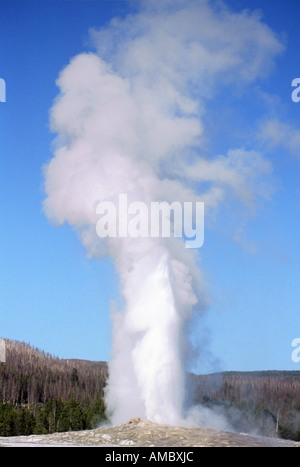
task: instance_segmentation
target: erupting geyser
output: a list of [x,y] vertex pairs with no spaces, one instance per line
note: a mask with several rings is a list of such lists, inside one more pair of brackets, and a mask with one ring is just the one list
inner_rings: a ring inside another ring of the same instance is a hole
[[196,264],[196,251],[186,248],[182,238],[140,238],[121,237],[100,239],[96,232],[97,217],[96,208],[100,201],[116,203],[121,192],[127,194],[129,202],[180,201],[204,201],[206,215],[225,200],[228,192],[234,193],[246,204],[253,205],[259,177],[269,172],[270,164],[256,151],[242,148],[228,149],[227,154],[215,156],[208,154],[205,143],[205,107],[223,81],[228,85],[236,82],[250,84],[268,68],[281,46],[269,28],[262,23],[259,17],[248,12],[237,14],[207,0],[161,1],[137,1],[138,11],[123,18],[115,19],[106,27],[90,33],[96,52],[79,54],[70,61],[57,80],[60,92],[51,110],[51,130],[58,134],[54,148],[54,157],[44,169],[46,198],[44,202],[44,210],[49,219],[59,225],[66,222],[75,227],[90,256],[99,257],[104,253],[111,256],[120,275],[121,291],[125,301],[124,309],[112,313],[113,327],[113,342],[106,402],[113,423],[123,422],[136,416],[170,424],[183,424],[189,417],[185,397],[186,358],[190,349],[186,329],[189,322],[206,308],[207,301],[205,286]]

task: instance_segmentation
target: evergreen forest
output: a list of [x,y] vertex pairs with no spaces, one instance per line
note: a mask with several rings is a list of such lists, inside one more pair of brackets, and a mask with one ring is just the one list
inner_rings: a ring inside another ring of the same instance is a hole
[[93,362],[73,359],[69,360],[60,359],[22,342],[6,340],[6,363],[1,363],[0,374],[0,436],[9,436],[39,434],[96,428],[99,424],[105,420],[105,407],[103,399],[103,391],[107,377],[107,366],[105,362]]

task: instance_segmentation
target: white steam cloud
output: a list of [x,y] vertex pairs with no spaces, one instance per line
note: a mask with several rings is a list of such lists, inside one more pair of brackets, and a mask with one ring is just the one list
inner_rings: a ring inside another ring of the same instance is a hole
[[[105,253],[111,256],[119,273],[124,309],[112,312],[113,328],[113,341],[106,400],[113,424],[123,422],[134,416],[172,424],[183,424],[187,418],[185,392],[186,360],[189,348],[186,329],[193,317],[205,309],[208,302],[205,284],[196,263],[197,257],[194,251],[187,250],[181,238],[98,238],[96,231],[96,207],[101,200],[117,203],[119,193],[126,193],[129,201],[204,201],[206,215],[233,194],[251,208],[261,193],[260,178],[271,171],[270,163],[258,152],[241,148],[228,148],[227,154],[215,156],[204,152],[206,105],[222,83],[248,85],[269,71],[276,56],[283,48],[271,30],[263,24],[259,16],[248,11],[237,14],[211,1],[148,1],[135,3],[138,10],[124,18],[115,18],[104,29],[91,31],[91,41],[96,52],[79,54],[70,61],[57,80],[60,92],[51,110],[51,130],[58,134],[54,146],[54,156],[44,170],[46,195],[44,210],[49,219],[58,225],[67,222],[77,230],[89,256],[100,257]],[[196,411],[189,415],[194,422]]]

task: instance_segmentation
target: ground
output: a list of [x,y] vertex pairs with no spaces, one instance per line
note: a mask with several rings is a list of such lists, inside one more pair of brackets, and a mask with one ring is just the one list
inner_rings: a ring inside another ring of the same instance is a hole
[[74,432],[56,433],[45,435],[37,435],[10,437],[0,437],[0,447],[25,447],[58,446],[72,447],[73,446],[108,446],[112,447],[123,446],[162,447],[250,447],[285,447],[300,446],[295,442],[273,438],[258,437],[245,434],[214,430],[206,428],[187,428],[156,424],[150,421],[144,421],[138,418],[134,418],[126,423],[117,426],[103,427],[92,430]]

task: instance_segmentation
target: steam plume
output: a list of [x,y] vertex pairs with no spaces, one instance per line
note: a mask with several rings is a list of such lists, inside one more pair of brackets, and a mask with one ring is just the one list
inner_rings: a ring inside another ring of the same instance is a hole
[[79,54],[70,61],[57,80],[60,92],[51,110],[51,130],[58,134],[54,147],[54,156],[44,170],[46,197],[43,210],[57,226],[66,222],[75,227],[90,257],[100,257],[104,254],[110,254],[120,275],[121,291],[125,301],[124,309],[112,312],[113,328],[113,343],[106,399],[113,423],[120,423],[135,415],[170,424],[183,423],[187,417],[185,401],[185,369],[189,346],[186,330],[187,324],[207,307],[208,301],[205,284],[197,265],[197,254],[186,248],[180,238],[115,238],[99,239],[96,233],[96,206],[101,201],[117,202],[119,193],[127,193],[129,201],[204,201],[207,216],[233,193],[248,206],[254,206],[259,191],[261,177],[271,172],[270,163],[258,152],[241,148],[228,148],[227,154],[215,156],[205,153],[205,108],[222,81],[229,87],[237,83],[249,85],[271,68],[275,55],[282,51],[282,47],[270,29],[262,23],[258,15],[247,12],[235,13],[210,1],[147,1],[136,4],[137,11],[123,18],[114,18],[106,28],[91,31],[91,41],[96,52]]

